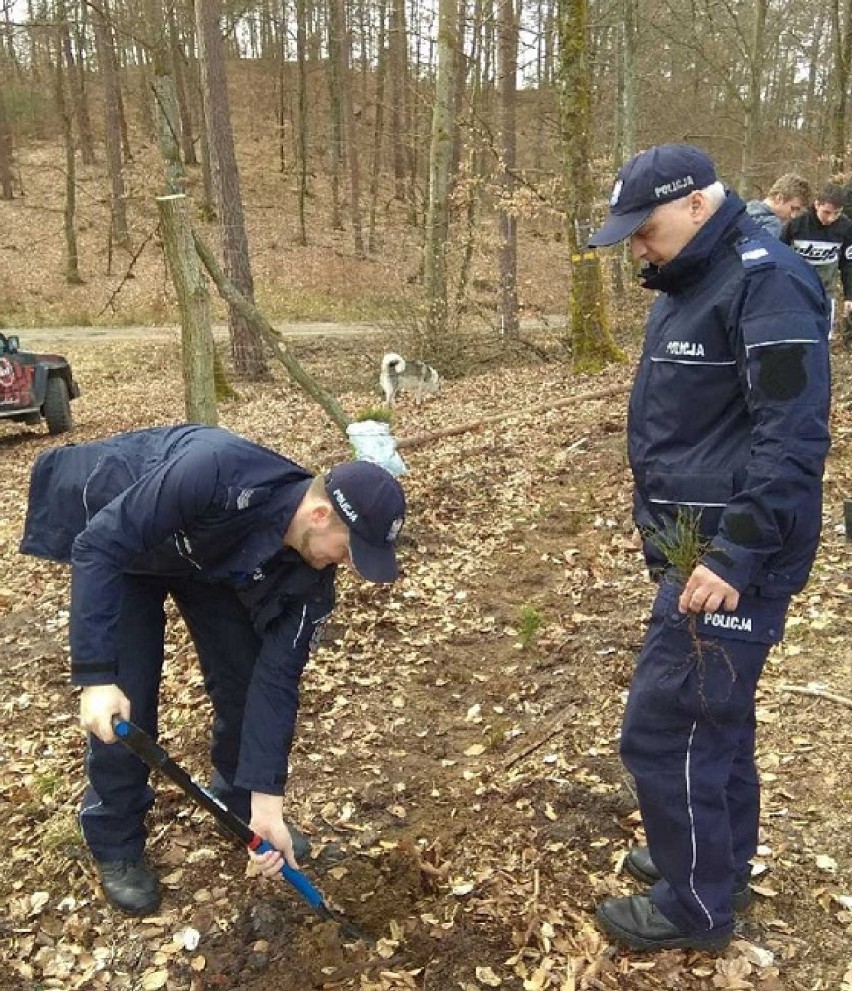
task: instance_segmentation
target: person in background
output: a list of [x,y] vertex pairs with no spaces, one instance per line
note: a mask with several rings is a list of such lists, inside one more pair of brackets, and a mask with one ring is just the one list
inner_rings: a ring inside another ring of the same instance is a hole
[[72,683],[80,688],[80,722],[89,734],[80,824],[108,901],[129,915],[150,915],[160,905],[160,883],[144,857],[145,818],[154,801],[147,765],[116,741],[111,717],[131,719],[153,737],[157,736],[159,687],[164,663],[165,599],[172,598],[192,636],[213,710],[211,792],[276,848],[258,858],[263,874],[274,877],[285,860],[292,868],[307,851],[307,841],[284,823],[282,798],[296,721],[301,673],[333,607],[336,566],[350,563],[365,580],[390,583],[398,576],[394,546],[405,516],[405,497],[399,484],[385,468],[365,461],[345,462],[318,477],[275,452],[220,428],[185,425],[119,434],[105,440],[56,448],[41,454],[33,467],[21,553],[71,564],[70,646]]
[[849,322],[852,317],[852,221],[844,215],[845,193],[841,186],[830,182],[820,190],[812,206],[797,217],[793,218],[784,226],[781,239],[803,257],[818,273],[831,303],[831,324],[833,328],[835,314],[834,297],[839,273],[844,302],[841,341],[844,348],[852,347],[852,327]]
[[784,224],[804,211],[812,199],[813,195],[809,181],[794,173],[787,173],[777,179],[764,199],[756,199],[746,202],[746,211],[754,220],[776,237],[780,238]]
[[[829,441],[830,374],[828,348],[828,305],[822,285],[812,267],[747,217],[743,201],[719,182],[713,161],[695,146],[668,143],[636,155],[620,170],[611,194],[609,218],[589,241],[594,248],[628,241],[634,259],[643,264],[642,284],[657,294],[647,321],[643,349],[630,398],[627,437],[634,487],[634,518],[642,536],[646,563],[660,584],[632,680],[622,726],[621,756],[635,783],[648,846],[633,846],[625,861],[625,870],[651,887],[645,893],[606,899],[597,909],[598,924],[618,943],[638,950],[686,949],[718,951],[732,939],[734,911],[749,902],[750,861],[758,846],[759,782],[755,761],[755,691],[771,646],[781,640],[790,597],[805,586],[817,548],[821,527],[822,477]],[[685,560],[665,551],[679,532],[691,534],[695,547]]]

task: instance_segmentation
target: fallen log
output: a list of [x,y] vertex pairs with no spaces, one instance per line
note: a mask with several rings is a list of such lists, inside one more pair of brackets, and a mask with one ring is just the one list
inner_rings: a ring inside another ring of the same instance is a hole
[[519,410],[513,410],[480,418],[466,423],[406,438],[397,438],[397,450],[409,449],[427,444],[435,440],[466,433],[512,417],[527,417],[531,415],[543,414],[562,407],[588,401],[593,401],[627,393],[632,387],[628,384],[621,384],[600,390],[572,395],[559,400]]

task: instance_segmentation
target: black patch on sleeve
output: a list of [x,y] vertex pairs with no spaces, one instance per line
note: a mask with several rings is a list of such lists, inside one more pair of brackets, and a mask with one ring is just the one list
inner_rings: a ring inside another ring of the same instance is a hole
[[729,556],[727,552],[718,548],[710,548],[705,554],[704,556],[721,564],[728,567],[732,567],[734,563],[733,559]]
[[752,513],[730,513],[725,515],[725,530],[732,541],[741,546],[754,546],[760,543],[761,534]]
[[805,345],[797,343],[766,346],[757,349],[758,369],[757,386],[764,397],[778,401],[785,401],[793,399],[804,391],[807,381],[807,376],[804,363]]

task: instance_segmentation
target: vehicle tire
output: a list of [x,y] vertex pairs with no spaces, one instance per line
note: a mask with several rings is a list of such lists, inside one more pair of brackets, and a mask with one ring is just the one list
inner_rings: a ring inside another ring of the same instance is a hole
[[48,379],[43,407],[42,408],[50,435],[63,433],[72,429],[73,423],[68,386],[62,377],[52,377]]

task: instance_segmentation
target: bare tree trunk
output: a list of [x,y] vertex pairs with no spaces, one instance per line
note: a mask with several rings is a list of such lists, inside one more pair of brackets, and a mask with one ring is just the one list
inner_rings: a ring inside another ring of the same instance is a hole
[[500,61],[500,138],[502,202],[499,210],[500,240],[500,299],[501,333],[510,336],[516,336],[519,328],[517,290],[517,239],[516,218],[512,202],[515,189],[516,147],[517,138],[516,116],[517,30],[514,9],[514,0],[498,0],[499,57]]
[[[287,57],[286,34],[282,31],[278,40],[277,47],[273,49],[268,47],[266,39],[263,43],[263,49],[265,54],[272,51],[276,70],[276,112],[277,140],[279,156],[279,167],[282,174],[286,173],[287,166],[286,139],[287,101],[286,83],[287,79]],[[264,36],[266,29],[266,16],[264,16],[261,35]],[[265,15],[269,13],[265,4],[264,9]]]
[[377,41],[378,61],[376,73],[375,116],[374,122],[372,157],[370,178],[368,251],[372,254],[377,250],[376,220],[380,179],[382,164],[382,145],[384,125],[384,111],[385,85],[389,55],[386,45],[387,0],[379,0],[379,32]]
[[850,75],[850,61],[852,61],[852,0],[832,0],[831,15],[833,24],[834,54],[830,96],[831,112],[831,132],[829,152],[832,173],[844,172],[846,167],[846,116]]
[[111,29],[109,25],[107,0],[103,0],[102,4],[93,8],[93,17],[97,54],[103,82],[105,114],[105,139],[111,194],[111,236],[113,243],[125,248],[129,247],[129,238],[124,180],[122,167],[120,95]]
[[814,106],[819,102],[816,93],[816,84],[821,55],[821,46],[825,25],[825,11],[820,7],[814,29],[808,55],[808,66],[807,87],[804,106],[805,112],[805,133],[809,136],[813,134],[817,124],[817,113]]
[[[116,99],[123,160],[130,163],[133,159],[132,149],[130,145],[127,118],[125,111],[123,93],[120,85],[119,66],[119,61],[115,46],[113,29],[108,18],[107,20],[110,42],[108,49],[108,56],[112,63],[112,69],[116,84]],[[106,12],[106,0],[103,7]]]
[[148,53],[143,45],[137,42],[134,46],[135,53],[136,69],[139,75],[138,84],[138,90],[141,124],[147,136],[154,137],[156,133],[156,124],[151,101],[152,84]]
[[340,19],[340,9],[337,0],[331,0],[328,9],[328,63],[331,125],[331,137],[329,161],[331,192],[331,226],[333,230],[343,230],[340,200],[340,176],[343,160],[343,102],[340,58],[341,48],[339,39],[343,29]]
[[[410,74],[410,85],[411,93],[406,102],[406,112],[405,119],[408,138],[405,143],[408,168],[408,216],[410,225],[416,229],[419,225],[419,207],[422,201],[418,182],[420,166],[419,156],[420,142],[421,104],[418,95],[418,83],[423,77],[421,56],[424,37],[420,29],[414,29],[414,61],[413,70]],[[419,0],[412,0],[412,10],[409,15],[409,22],[413,24]]]
[[[230,114],[222,36],[220,32],[220,0],[196,0],[197,38],[201,62],[202,88],[208,142],[220,221],[226,272],[231,280],[246,298],[253,301],[253,284]],[[251,380],[260,380],[269,377],[261,339],[255,330],[232,305],[229,309],[229,326],[233,362],[236,373]]]
[[431,349],[446,339],[448,327],[447,282],[447,256],[449,231],[448,191],[453,149],[453,98],[455,90],[456,57],[458,42],[456,0],[439,0],[437,71],[433,111],[429,160],[429,186],[424,249],[424,279],[427,308],[427,342]]
[[[200,216],[206,221],[211,222],[218,218],[210,149],[208,143],[208,129],[206,120],[200,64],[198,58],[193,55],[186,63],[188,75],[188,87],[192,97],[199,123],[198,134],[202,180],[202,200],[198,207]],[[194,9],[190,5],[190,14],[192,18],[184,28],[187,39],[187,48],[189,52],[195,52],[197,47],[195,41]],[[194,0],[188,0],[190,4],[194,4]]]
[[591,225],[591,206],[594,196],[590,165],[592,145],[591,78],[587,56],[588,34],[588,0],[558,0],[560,115],[565,161],[566,218],[571,264],[570,294],[571,344],[575,370],[582,372],[594,371],[619,358],[620,354],[612,341],[605,312],[601,272],[597,254],[587,248]]
[[184,163],[188,166],[194,166],[198,164],[193,137],[191,106],[187,91],[184,49],[180,36],[174,9],[170,6],[167,13],[168,20],[169,45],[180,123],[181,145]]
[[[485,156],[480,144],[474,144],[469,153],[469,170],[473,179],[467,183],[467,200],[465,208],[465,226],[464,245],[456,290],[456,310],[461,311],[464,305],[472,270],[481,195],[481,183],[477,180],[485,171]],[[471,116],[475,121],[485,119],[484,101],[485,49],[486,40],[483,24],[485,17],[482,0],[474,0],[472,32],[472,48],[470,60],[473,76],[470,100]]]
[[350,183],[350,212],[353,234],[354,249],[358,256],[364,256],[364,249],[360,195],[360,163],[352,94],[353,83],[350,69],[351,49],[351,34],[347,26],[344,0],[332,0],[332,5],[337,8],[338,40],[338,67],[340,82],[341,108],[341,121],[349,167]]
[[458,175],[460,166],[462,146],[460,121],[462,114],[467,81],[467,62],[464,41],[466,31],[468,7],[467,0],[457,0],[456,50],[455,57],[454,82],[452,113],[452,154],[450,166],[449,189],[451,191]]
[[201,216],[208,221],[218,220],[218,211],[216,207],[216,194],[214,186],[213,171],[211,160],[211,153],[207,137],[208,133],[205,113],[202,102],[200,112],[201,116],[200,129],[201,162],[202,168],[202,190],[203,200],[199,208]]
[[[75,218],[76,210],[76,163],[71,111],[66,97],[63,65],[65,57],[64,44],[68,33],[65,17],[64,0],[58,0],[57,6],[58,36],[57,40],[55,74],[55,100],[62,128],[65,157],[65,197],[63,215],[63,224],[65,244],[65,278],[70,285],[80,285],[83,281],[80,276]],[[71,84],[73,89],[73,62],[70,69],[71,75]]]
[[738,190],[740,195],[746,199],[751,189],[756,145],[760,127],[760,114],[762,90],[766,20],[768,4],[768,0],[755,0],[753,11],[754,20],[749,63],[748,91],[745,104],[744,136]]
[[214,426],[218,423],[214,373],[214,352],[208,289],[200,268],[187,211],[185,194],[173,194],[157,198],[161,230],[172,279],[176,292],[181,316],[183,369],[186,417],[188,422],[196,422]]
[[[622,77],[622,126],[620,154],[615,160],[619,166],[636,154],[639,110],[638,57],[638,0],[623,0],[623,22],[621,73]],[[632,261],[628,244],[624,243],[619,250],[614,264],[615,290],[618,295],[623,294],[625,283],[632,270]]]
[[12,172],[13,156],[13,146],[12,135],[7,116],[4,93],[4,87],[2,75],[0,75],[0,199],[10,200],[14,197]]
[[639,13],[638,6],[639,0],[623,0],[623,14],[624,18],[623,33],[623,124],[622,161],[626,161],[636,153],[639,108],[638,61],[638,23]]
[[163,160],[166,185],[170,193],[183,193],[186,187],[186,174],[181,158],[179,139],[179,116],[173,78],[167,73],[161,70],[162,63],[158,60],[152,81],[155,109],[155,123],[160,154]]
[[[20,75],[21,68],[14,41],[14,29],[12,23],[12,4],[7,2],[3,4],[3,12],[5,23],[5,28],[3,44],[5,44],[5,56],[16,75]],[[2,64],[4,55],[0,51],[0,64]]]
[[407,73],[405,0],[390,0],[391,8],[389,39],[390,72],[391,78],[391,142],[396,198],[401,201],[405,198],[404,183],[407,172],[407,167],[404,136],[402,132],[406,115],[406,102],[405,98]]
[[309,123],[306,62],[307,54],[307,7],[306,0],[295,0],[296,18],[296,45],[298,84],[297,103],[297,143],[298,165],[298,243],[303,246],[307,245],[306,207],[308,192]]
[[57,19],[60,23],[62,53],[69,73],[69,87],[72,97],[82,160],[85,165],[93,164],[95,160],[94,146],[83,75],[82,66],[78,66],[74,55],[66,7],[64,1],[57,4]]

